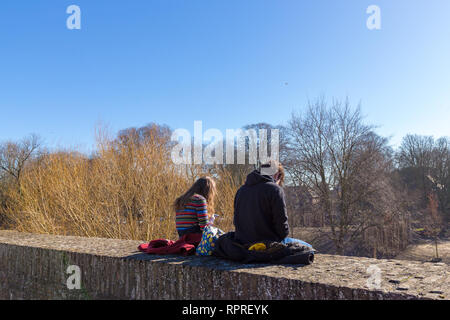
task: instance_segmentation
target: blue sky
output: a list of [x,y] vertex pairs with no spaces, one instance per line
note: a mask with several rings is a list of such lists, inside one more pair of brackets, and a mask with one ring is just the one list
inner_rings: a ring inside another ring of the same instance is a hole
[[[3,0],[0,7],[0,140],[18,139],[30,133],[38,133],[50,147],[77,147],[89,151],[93,145],[95,127],[101,123],[114,131],[151,122],[164,123],[173,128],[193,129],[193,120],[202,120],[204,128],[233,129],[250,123],[265,122],[281,125],[287,121],[292,111],[304,108],[307,100],[322,95],[339,98],[349,97],[353,104],[361,103],[367,122],[378,125],[380,134],[392,137],[392,143],[398,144],[404,134],[411,133],[439,136],[450,135],[450,1],[360,0],[332,1],[270,0],[147,0],[121,1]],[[66,25],[66,8],[73,3],[81,8],[81,30],[67,30]],[[382,30],[369,31],[366,26],[368,5],[377,5],[381,8]]]

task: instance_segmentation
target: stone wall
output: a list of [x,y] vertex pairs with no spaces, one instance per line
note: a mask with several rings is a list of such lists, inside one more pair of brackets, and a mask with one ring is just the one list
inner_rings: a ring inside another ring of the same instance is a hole
[[[450,299],[450,266],[444,263],[428,263],[335,256],[317,254],[314,264],[308,266],[281,266],[256,264],[244,265],[209,257],[152,256],[137,252],[138,241],[27,234],[10,231],[0,231],[0,299],[233,299],[393,299]],[[77,265],[81,271],[81,289],[68,290],[67,285],[67,267]],[[368,289],[368,280],[376,274],[376,270],[380,270],[380,289]]]

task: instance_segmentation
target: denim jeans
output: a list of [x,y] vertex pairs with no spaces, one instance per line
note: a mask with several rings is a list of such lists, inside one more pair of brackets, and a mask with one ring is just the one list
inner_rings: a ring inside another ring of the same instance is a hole
[[202,233],[202,231],[198,225],[195,226],[184,230],[178,230],[178,233],[180,238],[185,235],[189,233]]
[[299,244],[307,246],[312,248],[312,245],[309,244],[301,240],[287,237],[288,238],[285,238],[282,242],[283,244],[294,243],[299,243]]

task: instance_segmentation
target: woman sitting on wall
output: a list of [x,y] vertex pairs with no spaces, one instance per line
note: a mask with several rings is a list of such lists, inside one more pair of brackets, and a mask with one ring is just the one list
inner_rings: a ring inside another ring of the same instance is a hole
[[208,209],[214,208],[214,200],[216,193],[215,183],[211,177],[204,177],[197,180],[185,193],[175,200],[173,205],[176,212],[176,228],[179,236],[179,240],[175,241],[164,239],[160,239],[154,240],[149,243],[142,244],[137,248],[142,252],[162,255],[169,254],[176,254],[191,255],[195,253],[195,249],[199,244],[201,240],[203,231],[207,225],[212,214]]
[[214,208],[214,200],[216,193],[216,188],[214,180],[210,177],[202,177],[195,182],[185,193],[175,200],[174,204],[174,208],[176,212],[176,227],[179,237],[183,236],[190,233],[202,233],[204,228],[208,223],[209,219],[212,214],[211,210]]

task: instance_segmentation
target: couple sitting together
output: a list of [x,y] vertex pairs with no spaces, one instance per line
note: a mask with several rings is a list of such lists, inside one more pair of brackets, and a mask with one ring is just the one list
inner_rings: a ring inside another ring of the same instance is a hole
[[[245,184],[237,191],[234,201],[234,221],[235,231],[223,235],[217,240],[213,254],[219,257],[245,262],[260,262],[297,263],[308,264],[313,261],[314,250],[310,244],[297,239],[289,238],[289,226],[284,193],[282,188],[285,176],[283,166],[273,160],[248,175]],[[176,227],[180,238],[188,236],[200,236],[207,225],[211,223],[213,214],[207,210],[214,207],[214,200],[216,192],[215,183],[211,177],[205,177],[197,180],[187,192],[176,200],[174,204],[176,215]]]

